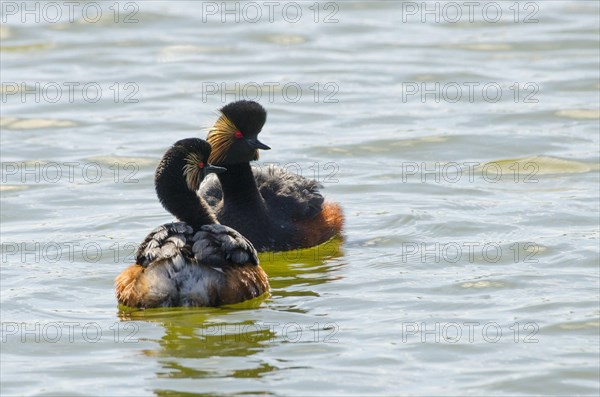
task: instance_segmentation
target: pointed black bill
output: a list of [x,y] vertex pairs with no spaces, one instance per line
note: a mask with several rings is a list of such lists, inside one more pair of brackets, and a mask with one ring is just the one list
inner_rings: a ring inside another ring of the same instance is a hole
[[257,138],[252,138],[254,139],[246,139],[246,141],[250,147],[258,149],[266,150],[270,150],[271,148],[268,146],[259,141]]
[[227,169],[223,167],[216,166],[211,164],[208,164],[203,170],[206,176],[207,175],[210,173],[214,173],[217,174],[222,173],[227,171]]

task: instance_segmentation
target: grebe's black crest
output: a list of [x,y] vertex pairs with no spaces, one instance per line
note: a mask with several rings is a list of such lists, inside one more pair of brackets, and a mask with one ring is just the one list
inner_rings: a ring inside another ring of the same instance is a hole
[[221,113],[234,123],[235,125],[245,129],[245,131],[248,135],[252,135],[256,136],[262,129],[266,121],[267,114],[266,111],[259,103],[252,101],[240,100],[242,101],[232,102],[221,108]]
[[271,148],[258,140],[258,135],[261,131],[266,121],[267,114],[264,108],[258,102],[242,100],[225,105],[220,111],[221,115],[210,130],[207,139],[213,149],[212,155],[210,161],[217,164],[231,164],[241,162],[253,161],[258,159],[258,149],[267,150]]

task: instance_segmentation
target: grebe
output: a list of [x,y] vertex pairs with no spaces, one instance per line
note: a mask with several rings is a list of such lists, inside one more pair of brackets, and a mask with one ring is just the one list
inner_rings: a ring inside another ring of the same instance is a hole
[[115,279],[116,293],[119,303],[130,307],[145,308],[168,306],[216,306],[241,302],[261,295],[269,290],[267,276],[259,264],[256,251],[251,243],[237,231],[218,223],[210,208],[197,193],[200,184],[208,173],[225,172],[224,168],[207,163],[212,149],[207,142],[196,138],[179,140],[165,153],[156,170],[155,177],[156,192],[164,208],[181,221],[165,224],[152,231],[141,244],[136,253],[136,263],[126,269]]
[[320,244],[341,233],[344,219],[340,206],[336,203],[326,202],[318,189],[322,186],[317,182],[289,172],[280,167],[271,166],[266,169],[252,169],[249,162],[258,159],[258,149],[269,150],[269,147],[258,140],[258,135],[266,121],[266,111],[258,102],[241,100],[224,106],[218,119],[210,130],[207,139],[213,148],[209,162],[228,168],[226,172],[218,174],[216,178],[208,178],[201,188],[201,194],[214,210],[219,222],[237,230],[252,242],[258,251],[281,251],[310,247]]

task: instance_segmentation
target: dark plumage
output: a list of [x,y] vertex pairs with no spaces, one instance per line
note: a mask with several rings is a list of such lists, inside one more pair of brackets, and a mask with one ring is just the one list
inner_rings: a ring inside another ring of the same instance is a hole
[[136,263],[146,268],[152,263],[174,258],[179,255],[189,258],[193,258],[200,263],[208,266],[219,267],[228,262],[237,265],[241,265],[249,263],[255,265],[259,264],[257,253],[250,242],[235,230],[223,225],[217,224],[203,225],[196,233],[186,222],[176,222],[168,224],[161,225],[150,233],[138,248],[136,252]]
[[[270,165],[267,169],[251,168],[260,194],[268,207],[287,215],[290,219],[297,220],[315,217],[321,210],[325,199],[318,189],[322,187],[317,181],[307,179],[287,171],[280,167]],[[221,185],[217,177],[209,176],[201,187],[201,193],[211,207],[217,208],[223,196]]]
[[258,159],[258,149],[270,149],[258,140],[258,136],[266,120],[266,112],[262,106],[252,101],[239,101],[227,105],[221,109],[221,115],[209,132],[207,139],[213,149],[210,160],[216,164],[225,166],[228,170],[214,178],[209,178],[201,187],[201,194],[214,211],[220,223],[233,227],[250,240],[259,251],[278,251],[310,247],[324,242],[341,232],[343,224],[343,216],[340,206],[334,203],[327,203],[319,190],[320,186],[316,181],[307,179],[287,171],[281,167],[271,166],[266,169],[251,169],[250,161]]
[[182,221],[160,226],[151,232],[140,245],[136,253],[136,263],[125,270],[115,279],[118,302],[128,306],[142,308],[164,306],[215,306],[239,302],[259,296],[268,291],[269,287],[266,275],[259,265],[257,254],[252,244],[238,232],[226,226],[217,223],[211,210],[196,192],[204,177],[210,172],[223,172],[223,168],[210,165],[208,161],[211,152],[210,145],[199,139],[194,138],[179,141],[169,149],[157,167],[155,178],[157,194],[164,207]]

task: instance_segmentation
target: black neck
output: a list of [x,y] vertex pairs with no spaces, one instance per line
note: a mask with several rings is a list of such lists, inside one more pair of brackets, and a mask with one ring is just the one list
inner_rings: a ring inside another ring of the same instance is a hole
[[249,162],[236,164],[226,164],[227,171],[219,174],[218,177],[222,187],[223,195],[223,200],[229,203],[239,203],[245,206],[253,205],[259,208],[264,208],[264,203],[257,186],[255,180],[250,164]]
[[182,165],[176,162],[168,165],[161,170],[161,172],[157,172],[155,183],[156,191],[160,201],[164,208],[181,221],[188,223],[194,230],[198,230],[202,225],[217,223],[216,219],[211,211],[205,201],[194,192],[189,189],[183,175]]

